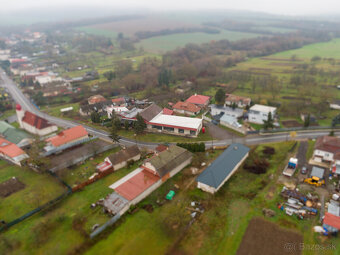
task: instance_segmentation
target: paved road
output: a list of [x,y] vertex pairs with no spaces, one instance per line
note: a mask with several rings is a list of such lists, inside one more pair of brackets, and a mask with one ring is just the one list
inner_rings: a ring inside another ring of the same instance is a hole
[[[75,122],[58,118],[51,116],[39,111],[25,95],[21,91],[15,83],[0,69],[0,86],[5,87],[11,95],[13,99],[23,107],[23,109],[30,111],[35,114],[42,117],[55,124],[61,127],[66,128],[73,127],[80,124]],[[279,133],[281,134],[258,135],[254,135],[240,138],[226,139],[218,141],[213,141],[214,146],[223,146],[228,145],[234,142],[251,145],[274,142],[286,141],[286,140],[290,139],[288,134]],[[316,138],[319,136],[328,135],[330,131],[307,131],[303,132],[298,132],[295,138],[296,139]],[[88,132],[99,137],[106,139],[110,139],[108,133],[102,130],[97,129],[81,124],[86,128]],[[139,145],[145,147],[149,148],[153,148],[157,146],[157,143],[145,142],[138,142]],[[125,145],[130,145],[135,144],[135,141],[130,139],[125,138],[121,138],[120,142]],[[207,141],[209,142],[205,142],[206,147],[211,147],[212,143],[211,141]],[[337,132],[336,135],[340,135],[340,132]]]

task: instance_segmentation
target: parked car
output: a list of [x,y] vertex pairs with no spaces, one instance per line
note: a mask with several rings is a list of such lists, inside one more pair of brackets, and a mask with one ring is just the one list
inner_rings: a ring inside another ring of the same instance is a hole
[[307,167],[305,166],[304,165],[301,169],[301,174],[307,174]]

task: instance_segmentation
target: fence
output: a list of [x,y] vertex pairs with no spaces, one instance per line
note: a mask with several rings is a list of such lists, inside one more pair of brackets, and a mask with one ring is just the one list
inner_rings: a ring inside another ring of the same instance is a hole
[[300,131],[319,131],[317,130],[323,131],[321,130],[329,131],[333,130],[335,131],[340,130],[340,127],[322,126],[314,126],[310,127],[301,127],[285,128],[281,128],[269,130],[264,130],[262,129],[259,131],[260,133],[261,134],[285,132]]
[[113,173],[114,169],[112,168],[107,170],[106,170],[100,173],[99,173],[92,178],[87,180],[88,181],[83,182],[72,188],[72,192],[74,192],[78,191],[82,189],[88,185],[93,183],[102,178],[112,173]]

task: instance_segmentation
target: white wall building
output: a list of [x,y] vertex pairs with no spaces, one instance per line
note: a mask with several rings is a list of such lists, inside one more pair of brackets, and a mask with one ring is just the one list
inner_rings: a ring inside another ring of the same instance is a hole
[[263,105],[256,104],[250,108],[248,115],[248,121],[252,123],[259,124],[264,124],[264,121],[268,119],[269,112],[271,112],[272,118],[274,119],[277,109],[276,107],[272,107]]

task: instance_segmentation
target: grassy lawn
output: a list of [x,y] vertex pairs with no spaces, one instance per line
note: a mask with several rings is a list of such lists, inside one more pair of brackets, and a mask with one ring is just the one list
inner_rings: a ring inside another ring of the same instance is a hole
[[1,113],[4,114],[0,116],[0,120],[4,120],[13,115],[17,113],[16,112],[15,109],[11,109],[13,110],[8,110],[4,112]]
[[[72,116],[77,115],[78,117],[79,113],[79,107],[80,107],[78,103],[70,103],[68,104],[64,104],[56,106],[47,106],[41,107],[41,110],[46,113],[53,116],[62,118],[66,118],[71,119],[73,120]],[[62,113],[60,110],[68,107],[73,107],[73,110],[72,110],[68,112]]]
[[306,153],[306,160],[308,161],[313,155],[314,150],[314,146],[316,141],[310,140],[308,140],[308,149]]
[[99,163],[103,162],[106,157],[120,150],[120,148],[118,147],[107,151],[103,153],[98,154],[95,158],[91,158],[85,161],[83,164],[75,166],[70,168],[64,169],[59,172],[59,176],[69,185],[71,186],[79,184],[85,181],[96,172],[96,167]]
[[[76,253],[79,246],[90,241],[88,235],[91,231],[93,224],[102,224],[110,218],[103,212],[101,207],[92,208],[89,206],[113,191],[107,187],[135,169],[138,165],[134,164],[129,168],[123,168],[86,187],[81,191],[74,193],[50,209],[37,214],[30,218],[12,227],[1,235],[0,242],[0,250],[5,254],[63,254]],[[37,191],[41,190],[40,186]]]
[[13,193],[7,197],[0,197],[0,218],[8,222],[30,211],[56,197],[57,197],[67,190],[54,178],[48,174],[39,174],[29,169],[19,167],[8,163],[0,159],[0,183],[4,182],[13,177],[15,177],[21,182],[25,184],[25,188]]

